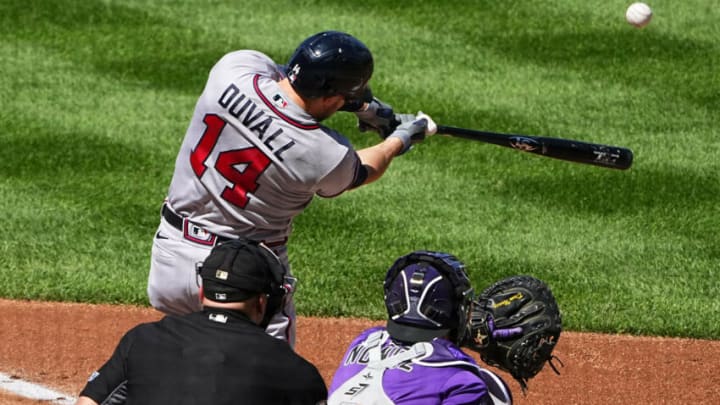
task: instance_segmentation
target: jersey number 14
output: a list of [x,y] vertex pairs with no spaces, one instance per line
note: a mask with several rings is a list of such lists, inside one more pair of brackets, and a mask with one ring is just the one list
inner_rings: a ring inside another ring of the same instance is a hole
[[[249,201],[248,192],[254,192],[258,186],[257,179],[272,162],[259,148],[253,147],[224,151],[219,153],[215,163],[215,168],[224,178],[230,182],[231,186],[225,187],[221,194],[222,198],[241,208],[245,208]],[[195,174],[201,179],[207,168],[206,162],[219,137],[227,123],[220,116],[213,114],[207,114],[202,121],[206,124],[206,129],[190,156],[190,163]],[[242,171],[236,167],[245,166]]]

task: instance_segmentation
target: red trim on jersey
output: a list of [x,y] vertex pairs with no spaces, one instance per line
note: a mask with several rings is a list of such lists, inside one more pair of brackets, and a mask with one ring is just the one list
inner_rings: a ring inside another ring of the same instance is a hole
[[256,74],[253,79],[253,86],[255,90],[258,95],[266,105],[269,108],[280,118],[292,125],[298,128],[308,130],[313,130],[321,127],[317,124],[304,124],[286,116],[271,103],[260,90],[258,83],[260,76],[259,74]]

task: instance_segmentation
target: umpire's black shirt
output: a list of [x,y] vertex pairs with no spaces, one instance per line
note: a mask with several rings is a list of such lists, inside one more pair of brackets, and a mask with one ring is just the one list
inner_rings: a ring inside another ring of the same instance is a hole
[[287,343],[269,335],[241,312],[207,308],[203,311],[181,316],[167,316],[157,322],[141,324],[129,331],[121,340],[111,358],[93,375],[80,395],[89,397],[101,404],[120,383],[127,380],[127,405],[142,404],[314,404],[327,399],[327,389],[316,367],[295,353]]

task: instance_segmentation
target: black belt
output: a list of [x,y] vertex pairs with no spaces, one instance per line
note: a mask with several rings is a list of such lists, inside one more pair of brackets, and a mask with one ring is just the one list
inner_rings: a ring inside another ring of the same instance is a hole
[[[185,232],[184,225],[185,219],[168,208],[167,204],[163,204],[161,213],[163,218],[172,226],[182,232]],[[286,245],[287,237],[282,240],[273,242],[267,242],[263,241],[264,244],[269,247],[274,247]],[[216,244],[228,241],[234,239],[234,238],[227,237],[218,235],[214,235],[214,243]]]

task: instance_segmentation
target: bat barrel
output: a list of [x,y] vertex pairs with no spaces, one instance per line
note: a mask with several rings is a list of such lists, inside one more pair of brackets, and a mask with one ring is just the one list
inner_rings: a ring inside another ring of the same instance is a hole
[[488,143],[557,159],[609,168],[624,170],[630,168],[633,162],[633,153],[630,149],[622,147],[584,142],[575,140],[527,135],[511,134],[484,131],[438,125],[437,133],[477,141]]

